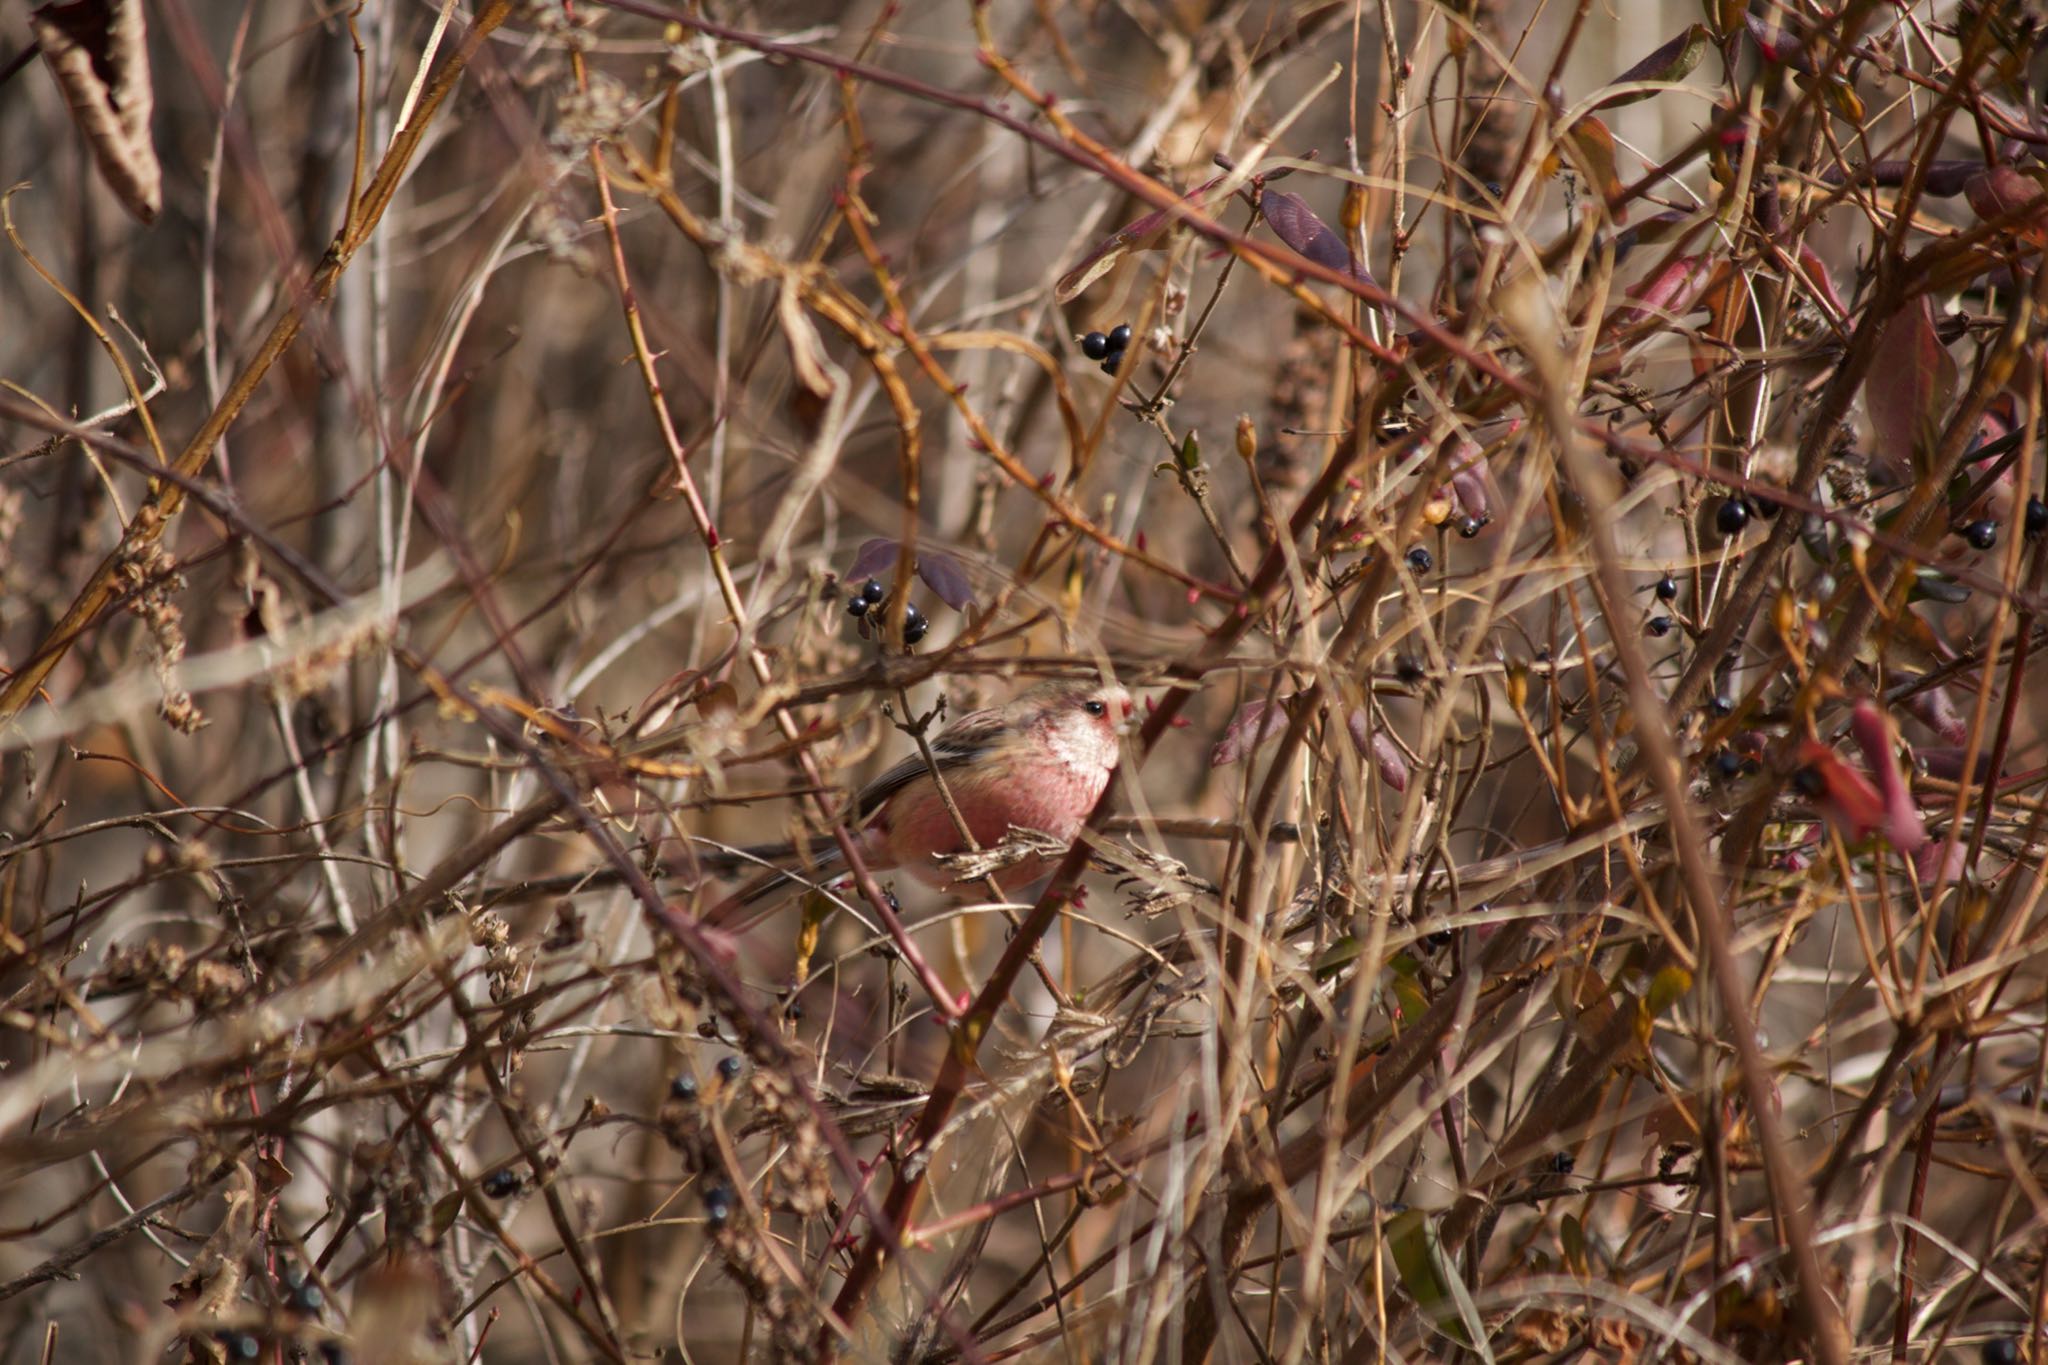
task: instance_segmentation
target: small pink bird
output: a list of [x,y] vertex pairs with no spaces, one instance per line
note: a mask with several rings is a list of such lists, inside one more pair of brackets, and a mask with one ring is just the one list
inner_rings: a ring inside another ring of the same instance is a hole
[[[986,848],[1004,841],[1012,827],[1044,832],[1066,842],[1076,838],[1121,758],[1117,731],[1133,707],[1123,687],[1055,680],[1031,688],[1003,706],[970,712],[946,727],[931,743],[936,767],[977,845]],[[902,868],[931,886],[945,886],[952,879],[932,858],[966,847],[921,753],[896,764],[858,792],[844,818],[855,831],[860,857],[870,871]],[[738,857],[713,858],[714,865],[770,864],[773,869],[705,912],[703,921],[715,926],[791,881],[798,860],[795,845],[786,843],[738,850]],[[1046,859],[1032,856],[1000,874],[1007,885],[1025,886],[1050,870]],[[844,861],[836,842],[824,837],[809,844],[812,869],[827,874]]]

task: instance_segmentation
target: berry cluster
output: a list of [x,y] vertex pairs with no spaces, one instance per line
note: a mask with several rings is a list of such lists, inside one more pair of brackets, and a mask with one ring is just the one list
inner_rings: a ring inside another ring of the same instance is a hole
[[1081,350],[1087,358],[1098,362],[1105,373],[1113,375],[1118,372],[1132,336],[1132,328],[1127,324],[1119,324],[1106,334],[1101,332],[1089,332],[1081,340]]
[[722,1226],[728,1219],[734,1207],[734,1192],[730,1186],[722,1182],[711,1183],[704,1191],[702,1198],[709,1222],[715,1227]]
[[325,1304],[324,1291],[303,1266],[292,1265],[283,1272],[281,1279],[286,1291],[285,1303],[293,1311],[311,1316],[318,1315]]
[[[1992,518],[1984,518],[1957,525],[1954,529],[1974,550],[1987,551],[1996,547],[2000,522]],[[2028,541],[2039,540],[2048,530],[2048,503],[2039,495],[2030,495],[2025,505],[2022,526],[2024,538]]]
[[[879,581],[870,577],[859,592],[850,597],[847,606],[847,614],[858,621],[863,620],[886,599],[887,591]],[[925,637],[929,629],[929,621],[914,604],[906,604],[903,625],[903,638],[906,645],[915,645]]]

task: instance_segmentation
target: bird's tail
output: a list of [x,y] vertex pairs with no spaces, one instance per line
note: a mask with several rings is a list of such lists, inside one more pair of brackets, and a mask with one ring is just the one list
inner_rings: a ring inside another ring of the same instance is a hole
[[814,887],[831,878],[844,865],[844,855],[833,840],[811,842],[800,852],[792,842],[738,847],[718,847],[700,851],[699,861],[707,870],[727,876],[753,869],[756,874],[702,914],[702,921],[714,927],[724,927],[743,910],[777,893],[800,886]]

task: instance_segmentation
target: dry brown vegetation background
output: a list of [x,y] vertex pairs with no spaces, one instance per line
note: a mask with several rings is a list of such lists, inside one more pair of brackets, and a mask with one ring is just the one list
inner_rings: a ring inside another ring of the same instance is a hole
[[[0,570],[0,1360],[1229,1360],[2048,1360],[2042,605],[2041,20],[2025,3],[1556,5],[1130,0],[983,4],[128,3],[0,4]],[[797,896],[742,932],[706,927],[719,847],[829,832],[841,798],[945,721],[1045,676],[1112,677],[1143,698],[1112,793],[1048,885]],[[1133,337],[1113,374],[1085,352],[1120,323]],[[856,622],[845,603],[872,571],[889,598]]]

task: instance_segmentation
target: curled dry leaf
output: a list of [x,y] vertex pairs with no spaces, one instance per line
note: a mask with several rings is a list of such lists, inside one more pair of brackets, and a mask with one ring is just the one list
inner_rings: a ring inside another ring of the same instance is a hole
[[1894,727],[1888,716],[1870,699],[1862,699],[1852,709],[1850,730],[1875,778],[1884,806],[1883,832],[1893,845],[1909,855],[1918,851],[1929,840],[1925,824],[1913,799],[1898,760]]
[[30,15],[30,28],[108,187],[134,216],[146,224],[153,222],[162,208],[161,172],[150,131],[153,100],[142,0],[73,0],[41,6]]
[[[1683,32],[1618,75],[1611,83],[1618,86],[1644,82],[1681,82],[1699,65],[1712,41],[1712,34],[1704,24],[1694,23]],[[1597,108],[1616,108],[1650,98],[1658,92],[1653,90],[1623,91],[1601,100]]]
[[833,366],[826,354],[821,336],[802,305],[800,293],[795,276],[784,277],[779,293],[778,315],[790,352],[794,374],[807,391],[821,399],[829,397],[835,387],[832,374]]
[[1577,153],[1581,169],[1593,186],[1612,207],[1609,212],[1618,223],[1626,220],[1625,206],[1620,201],[1625,192],[1616,168],[1616,150],[1612,134],[1603,121],[1590,115],[1574,123],[1565,137]]
[[1958,366],[1937,335],[1931,301],[1924,294],[1886,323],[1877,343],[1876,357],[1864,385],[1864,398],[1875,432],[1877,453],[1902,467],[1909,467],[1918,452],[1932,449],[1957,384]]

